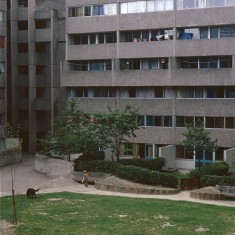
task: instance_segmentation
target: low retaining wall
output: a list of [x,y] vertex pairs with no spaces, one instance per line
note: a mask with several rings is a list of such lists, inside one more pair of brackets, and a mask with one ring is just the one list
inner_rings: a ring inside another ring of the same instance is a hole
[[49,157],[44,155],[36,154],[35,157],[35,170],[41,173],[47,174],[47,176],[52,177],[58,176],[66,173],[70,173],[73,172],[74,167],[74,163],[63,160],[52,158]]
[[17,148],[13,149],[3,149],[5,150],[1,151],[0,156],[0,166],[3,166],[15,163],[21,162],[22,160],[22,153],[21,148]]
[[[110,174],[95,172],[88,172],[88,181],[89,183],[94,184],[95,182],[108,176],[110,176]],[[73,173],[74,177],[74,180],[78,182],[82,182],[83,174],[83,172],[79,172],[77,171]]]

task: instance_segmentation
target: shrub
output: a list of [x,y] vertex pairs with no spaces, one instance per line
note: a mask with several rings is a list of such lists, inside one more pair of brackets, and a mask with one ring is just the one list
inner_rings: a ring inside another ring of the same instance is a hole
[[213,186],[217,185],[217,184],[221,185],[230,186],[235,186],[235,177],[233,176],[223,176],[207,175],[203,175],[200,180],[200,184],[202,187]]
[[105,158],[105,152],[103,151],[92,151],[94,152],[89,152],[80,156],[79,159],[81,161],[87,161],[100,160],[104,160]]
[[200,186],[202,187],[215,186],[215,185],[219,184],[220,179],[221,181],[222,176],[205,175],[204,175],[203,175],[200,180]]
[[228,175],[229,167],[227,163],[223,162],[215,162],[215,163],[207,165],[201,168],[200,170],[198,169],[190,171],[190,176],[194,178],[200,178],[204,175],[214,175],[221,176]]
[[165,165],[165,159],[160,157],[153,159],[125,159],[117,161],[121,164],[126,165],[131,165],[140,167],[145,168],[150,170],[161,171],[162,169]]
[[235,186],[235,176],[225,176],[227,177],[222,177],[220,181],[219,182],[220,185],[229,186]]
[[75,171],[82,171],[85,169],[89,171],[98,172],[109,173],[117,176],[121,178],[129,180],[135,182],[151,185],[161,185],[165,187],[168,187],[177,188],[178,184],[178,179],[176,175],[166,173],[162,173],[139,167],[130,165],[129,166],[110,161],[79,161],[75,168]]

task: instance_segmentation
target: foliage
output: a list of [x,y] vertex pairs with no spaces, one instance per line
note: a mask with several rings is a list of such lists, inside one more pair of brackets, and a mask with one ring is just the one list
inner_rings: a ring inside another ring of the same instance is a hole
[[118,177],[129,180],[135,182],[152,185],[161,185],[165,187],[168,187],[177,188],[178,184],[178,180],[177,176],[167,173],[161,173],[157,171],[154,171],[147,169],[135,166],[131,166],[121,164],[117,162],[107,161],[91,161],[87,162],[83,161],[78,161],[75,167],[75,171],[82,171],[85,169],[89,171],[98,172],[109,173],[117,176]]
[[104,113],[100,113],[94,114],[95,118],[96,118],[97,122],[96,121],[98,131],[107,148],[111,148],[113,154],[116,156],[117,160],[119,160],[120,152],[120,147],[121,143],[128,142],[128,138],[135,137],[135,130],[139,129],[138,119],[139,113],[138,108],[134,105],[128,104],[122,109],[112,109],[111,107],[107,107],[108,112]]
[[[65,192],[60,193],[42,194],[37,194],[37,199],[27,200],[25,195],[17,195],[16,198],[20,223],[16,226],[14,226],[16,234],[33,235],[51,234],[62,235],[82,235],[86,234],[99,235],[106,235],[110,234],[121,235],[150,235],[154,234],[181,235],[193,235],[204,234],[223,235],[233,234],[235,230],[234,218],[235,220],[234,207],[228,207],[181,201],[163,200],[143,198],[133,198],[110,196],[90,195]],[[12,218],[12,200],[10,196],[0,198],[1,210],[1,218],[11,222]],[[199,232],[202,228],[206,232]]]
[[197,169],[190,171],[190,176],[196,178],[201,178],[201,176],[206,175],[215,175],[219,176],[228,175],[229,167],[227,163],[223,162],[215,162],[211,164],[209,164],[205,166],[200,169]]
[[195,151],[197,154],[202,153],[203,150],[210,152],[212,152],[216,150],[219,147],[217,143],[217,140],[213,140],[209,135],[209,131],[208,133],[204,128],[204,122],[199,119],[197,119],[194,124],[187,124],[186,126],[187,130],[186,133],[181,134],[186,138],[180,143],[184,146],[185,146],[188,151]]
[[44,152],[47,153],[51,151],[51,150],[56,152],[62,155],[77,153],[86,153],[89,151],[95,151],[102,147],[102,140],[96,131],[96,128],[93,127],[94,124],[90,121],[90,115],[78,109],[74,100],[69,100],[67,104],[66,109],[60,113],[55,119],[54,124],[54,132],[48,134],[47,138],[39,140]]
[[92,152],[88,152],[82,155],[77,159],[76,158],[75,162],[78,161],[87,161],[100,160],[104,160],[105,158],[105,152],[103,151],[90,151]]
[[165,159],[160,157],[152,159],[125,159],[119,160],[119,163],[125,165],[132,165],[149,169],[150,170],[161,171],[162,169],[165,165]]
[[219,185],[234,186],[235,186],[235,176],[224,176],[208,175],[203,175],[200,180],[200,185],[203,187]]

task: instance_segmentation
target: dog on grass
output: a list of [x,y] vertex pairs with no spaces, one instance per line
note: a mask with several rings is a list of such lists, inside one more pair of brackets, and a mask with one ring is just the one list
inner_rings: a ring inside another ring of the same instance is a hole
[[28,188],[26,194],[27,198],[36,198],[36,192],[40,191],[39,190],[39,189],[36,190],[32,188]]

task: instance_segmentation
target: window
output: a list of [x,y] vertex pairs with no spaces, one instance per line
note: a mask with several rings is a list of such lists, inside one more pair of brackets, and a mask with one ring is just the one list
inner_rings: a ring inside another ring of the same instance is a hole
[[210,38],[218,38],[219,36],[219,28],[217,27],[211,27],[210,30]]
[[220,27],[220,36],[221,38],[226,37],[235,37],[235,26],[223,26],[225,27]]
[[85,16],[91,16],[91,6],[85,6],[85,8],[84,6],[85,10],[84,13],[85,11]]
[[46,48],[47,44],[45,43],[40,43],[42,42],[38,43],[35,43],[35,44],[36,53],[45,53],[46,52]]
[[5,89],[4,88],[0,88],[0,99],[5,99]]
[[25,87],[20,87],[19,89],[18,87],[19,97],[24,98],[28,98],[29,96],[29,89]]
[[224,89],[220,87],[215,87],[217,88],[213,87],[210,87],[206,89],[206,97],[209,98],[224,98]]
[[208,28],[200,28],[200,39],[208,39]]
[[28,0],[18,0],[18,6],[21,7],[28,7]]
[[36,7],[41,8],[45,8],[45,0],[37,0],[35,1]]
[[172,127],[172,116],[164,116],[163,119],[164,117],[164,122],[163,126],[166,127]]
[[235,88],[233,87],[229,88],[227,88],[226,91],[226,98],[235,98]]
[[73,39],[73,44],[76,45],[88,44],[88,35],[74,35],[74,39],[73,37],[74,41]]
[[6,74],[5,73],[5,63],[1,62],[0,63],[0,75]]
[[104,44],[104,34],[98,34],[98,44]]
[[5,48],[5,37],[4,36],[0,36],[0,48]]
[[0,126],[5,126],[5,113],[0,113]]
[[28,30],[28,22],[26,21],[18,21],[18,29],[19,31],[24,30]]
[[18,74],[21,75],[28,75],[28,66],[26,65],[21,65],[19,66],[18,67]]
[[193,151],[187,151],[187,149],[183,146],[181,146],[177,145],[176,148],[176,158],[191,159],[193,159]]
[[38,29],[43,29],[50,28],[51,22],[50,21],[42,20],[35,20],[35,28]]
[[120,148],[121,151],[120,152],[121,155],[129,155],[133,156],[134,154],[134,144],[130,143],[121,143]]
[[43,75],[45,71],[45,65],[36,65],[36,75]]
[[0,22],[4,22],[5,20],[5,12],[1,10],[0,11]]
[[28,51],[28,44],[26,43],[18,43],[18,53],[27,53]]
[[235,118],[233,117],[225,117],[225,128],[232,129],[234,129],[235,127]]
[[139,116],[138,118],[138,122],[140,126],[144,126],[145,125],[145,121],[144,116]]
[[116,33],[107,33],[106,36],[106,43],[116,43]]
[[154,116],[146,116],[146,126],[155,126]]

